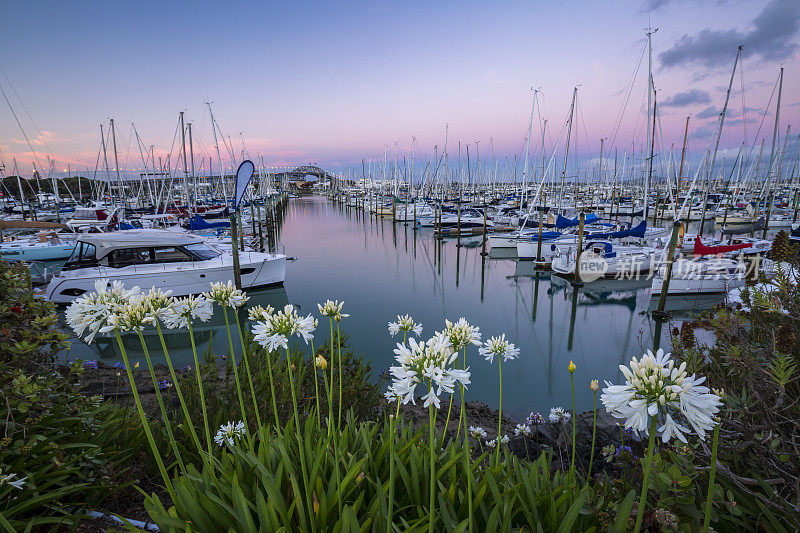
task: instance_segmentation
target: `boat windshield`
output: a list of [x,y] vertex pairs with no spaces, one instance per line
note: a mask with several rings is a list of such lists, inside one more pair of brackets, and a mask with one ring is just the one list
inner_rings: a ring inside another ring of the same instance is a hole
[[62,268],[62,270],[69,270],[87,267],[95,266],[97,265],[96,254],[96,249],[94,245],[83,242],[79,242],[76,246],[71,256]]
[[195,243],[184,246],[184,249],[198,260],[205,260],[214,259],[222,253],[204,243]]

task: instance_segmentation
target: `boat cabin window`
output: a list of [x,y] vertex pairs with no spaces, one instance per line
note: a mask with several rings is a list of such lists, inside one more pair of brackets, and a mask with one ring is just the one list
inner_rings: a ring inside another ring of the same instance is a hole
[[121,268],[131,265],[152,263],[152,248],[134,248],[132,249],[123,249],[113,250],[108,256],[108,266],[114,268]]
[[220,252],[204,243],[196,243],[187,245],[183,248],[187,251],[197,260],[207,260],[215,258],[222,254]]
[[68,270],[94,266],[97,266],[96,253],[96,249],[94,245],[83,242],[79,242],[76,246],[71,256],[62,268],[62,270]]
[[72,219],[81,220],[98,220],[97,212],[93,209],[76,209]]
[[155,262],[158,263],[179,262],[192,261],[193,259],[187,255],[184,251],[177,247],[158,247],[154,249],[155,257]]

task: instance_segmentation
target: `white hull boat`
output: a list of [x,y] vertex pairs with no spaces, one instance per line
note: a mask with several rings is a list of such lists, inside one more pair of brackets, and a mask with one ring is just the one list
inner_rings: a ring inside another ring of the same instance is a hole
[[[56,303],[65,304],[93,289],[96,280],[120,281],[127,287],[139,286],[146,289],[154,287],[172,291],[173,296],[184,296],[207,291],[211,282],[227,282],[233,278],[233,256],[210,246],[199,236],[155,230],[130,230],[123,232],[80,236],[74,252],[61,271],[52,278],[46,289],[45,298]],[[252,252],[240,252],[239,258],[243,289],[280,284],[285,280],[286,255]]]
[[[745,282],[745,267],[743,263],[731,259],[719,258],[709,258],[707,259],[679,259],[673,262],[673,266],[667,291],[667,295],[706,294],[724,294],[735,288],[743,286]],[[652,295],[657,296],[662,293],[666,266],[661,266],[654,275],[652,285]]]

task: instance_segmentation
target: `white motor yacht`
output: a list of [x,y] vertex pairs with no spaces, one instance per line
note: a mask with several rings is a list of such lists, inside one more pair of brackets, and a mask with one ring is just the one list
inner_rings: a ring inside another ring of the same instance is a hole
[[[79,236],[73,253],[60,272],[53,276],[46,289],[45,298],[56,303],[67,303],[87,292],[92,291],[96,280],[105,278],[111,281],[119,281],[128,287],[139,286],[145,288],[155,287],[171,291],[175,297],[206,292],[211,282],[226,282],[233,278],[233,256],[210,245],[201,237],[187,233],[177,233],[160,230],[129,230],[120,232]],[[243,289],[281,284],[285,277],[286,255],[277,254],[243,251],[238,255]]]

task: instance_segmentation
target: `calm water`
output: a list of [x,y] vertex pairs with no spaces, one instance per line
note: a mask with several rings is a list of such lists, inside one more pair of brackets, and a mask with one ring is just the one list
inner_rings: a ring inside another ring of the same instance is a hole
[[[589,379],[619,381],[618,366],[652,345],[655,325],[647,313],[652,304],[648,282],[611,282],[577,291],[560,278],[534,273],[532,263],[480,255],[480,236],[463,240],[460,248],[455,240],[436,241],[430,231],[363,216],[361,212],[344,208],[318,196],[290,199],[280,237],[287,255],[297,259],[288,263],[284,287],[248,292],[252,304],[299,305],[303,313],[317,312],[316,303],[328,298],[344,300],[344,311],[352,316],[342,322],[355,350],[371,362],[374,372],[393,363],[395,341],[387,333],[387,322],[407,312],[424,325],[423,338],[444,327],[444,319],[456,320],[462,316],[481,328],[484,337],[503,333],[522,350],[520,358],[504,364],[503,411],[519,419],[536,410],[545,414],[553,406],[568,406],[571,401],[568,365],[572,359],[578,367],[575,377],[578,409],[590,409],[593,397],[588,387]],[[468,352],[473,376],[468,398],[497,406],[499,388],[496,362],[490,366],[472,347]],[[195,326],[198,345],[221,354],[228,350],[223,316],[219,311],[210,323]],[[75,340],[70,349],[70,358],[98,359],[111,363],[120,359],[115,340],[103,337],[90,346]],[[188,334],[181,332],[166,336],[172,358],[181,365],[190,363],[192,357]],[[143,360],[137,336],[124,339],[131,360]],[[676,307],[705,307],[719,302],[715,300],[669,302]],[[155,361],[160,361],[157,335],[147,339]],[[316,337],[321,342],[328,337],[328,323],[321,321]],[[669,345],[665,327],[661,345]]]

